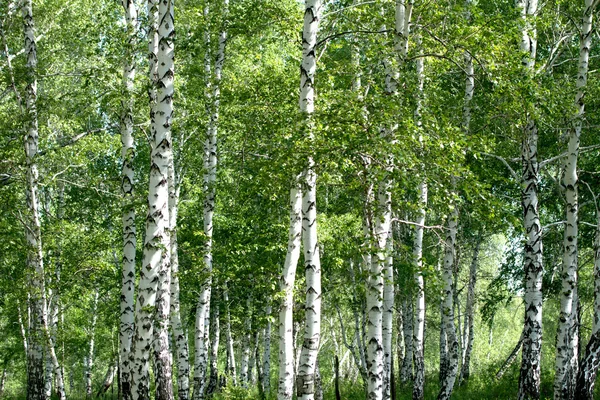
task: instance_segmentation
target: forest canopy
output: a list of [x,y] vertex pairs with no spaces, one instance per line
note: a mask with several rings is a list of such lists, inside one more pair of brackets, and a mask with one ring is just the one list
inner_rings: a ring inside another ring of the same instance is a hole
[[304,0],[0,0],[0,202],[4,205],[0,218],[0,398],[39,400],[103,397],[128,400],[275,399],[279,400],[368,399],[594,399],[600,358],[600,50],[596,20],[599,0]]

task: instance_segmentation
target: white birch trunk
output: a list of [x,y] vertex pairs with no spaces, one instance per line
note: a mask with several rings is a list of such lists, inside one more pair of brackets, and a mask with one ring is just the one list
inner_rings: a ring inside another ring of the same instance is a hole
[[[304,337],[296,382],[298,400],[314,400],[315,392],[315,373],[321,333],[321,274],[320,257],[317,236],[316,177],[313,158],[309,155],[306,168],[303,174],[304,195],[302,205],[302,240],[303,244],[306,279],[305,326]],[[299,106],[304,119],[303,124],[304,135],[310,140],[314,139],[314,130],[312,115],[314,111],[315,95],[316,53],[317,35],[322,5],[321,0],[305,0],[305,6],[302,42],[303,47],[300,78],[300,93]]]
[[[524,226],[527,237],[525,247],[525,288],[524,303],[525,309],[523,351],[519,382],[518,399],[539,398],[540,394],[540,374],[542,331],[542,293],[541,289],[543,272],[542,261],[542,231],[539,219],[538,204],[538,189],[537,185],[539,169],[539,164],[537,158],[538,134],[536,123],[532,116],[528,113],[522,146],[522,202]],[[537,0],[517,0],[517,7],[521,13],[522,27],[521,50],[525,55],[522,61],[525,75],[532,76],[535,63],[537,44],[537,36],[534,22],[534,18],[537,13]]]
[[[205,60],[205,71],[207,78],[207,95],[208,111],[210,117],[204,145],[204,167],[205,173],[203,178],[204,204],[203,218],[204,222],[204,231],[206,238],[204,261],[205,269],[208,276],[207,281],[203,284],[199,299],[196,326],[196,345],[194,373],[194,399],[196,400],[204,398],[205,384],[208,356],[208,331],[207,327],[210,315],[210,306],[213,260],[212,256],[213,238],[213,219],[215,207],[215,199],[217,164],[217,142],[220,96],[220,85],[225,55],[225,48],[227,40],[226,22],[220,34],[214,72],[214,80],[211,72],[210,45],[210,36],[207,30],[205,38],[207,49]],[[228,0],[224,0],[224,14],[227,15],[228,5]],[[209,10],[208,5],[204,9],[205,16],[208,16]]]
[[170,318],[176,355],[178,400],[189,400],[189,372],[190,374],[188,339],[181,320],[179,292],[180,292],[179,275],[178,243],[177,238],[177,224],[178,208],[180,188],[173,163],[171,162],[168,169],[169,187],[169,212],[171,268],[171,307]]
[[137,10],[133,0],[122,0],[121,3],[124,9],[125,15],[127,39],[123,67],[123,77],[124,99],[122,103],[123,110],[120,123],[121,139],[122,146],[121,151],[122,164],[121,171],[121,186],[123,210],[122,223],[123,256],[122,265],[122,280],[120,306],[121,311],[119,337],[120,343],[120,380],[123,400],[129,400],[131,396],[131,384],[130,380],[131,368],[130,361],[131,345],[133,333],[136,249],[137,243],[136,235],[134,197],[134,174],[133,163],[135,155],[135,147],[133,135],[133,90],[135,74],[135,50],[137,23]]
[[220,322],[219,320],[220,316],[218,303],[217,301],[219,294],[219,290],[213,290],[213,298],[211,301],[210,333],[212,338],[210,342],[211,349],[209,357],[210,365],[210,372],[209,381],[207,389],[207,396],[213,393],[217,390],[218,382],[218,353],[220,338]]
[[92,390],[92,374],[94,362],[95,338],[95,330],[97,322],[97,311],[99,294],[99,290],[96,288],[94,292],[94,296],[93,300],[91,314],[92,312],[92,319],[90,329],[90,337],[89,344],[88,353],[86,357],[85,368],[84,372],[86,388],[86,397],[91,398],[93,394]]
[[[413,400],[419,400],[423,399],[425,374],[424,367],[424,341],[425,319],[425,304],[424,279],[422,267],[422,253],[424,226],[426,214],[426,209],[428,197],[428,188],[425,176],[421,177],[422,181],[419,186],[419,208],[413,248],[413,261],[415,273],[414,276],[416,287],[415,320],[413,337],[414,351],[414,369]],[[422,122],[421,117],[421,112],[424,82],[424,62],[422,57],[419,57],[416,62],[416,69],[418,82],[417,93],[417,105],[415,111],[415,123],[418,129],[421,129]],[[421,39],[418,35],[417,42],[420,48],[421,43]],[[419,140],[422,141],[421,135]]]
[[157,138],[163,135],[162,142],[155,141],[156,150],[162,147],[161,156],[166,157],[166,166],[163,162],[161,173],[162,178],[167,180],[161,182],[161,205],[163,214],[161,218],[162,231],[160,237],[161,248],[158,269],[158,285],[155,303],[154,325],[157,330],[154,335],[155,366],[154,371],[156,382],[156,400],[170,400],[174,398],[173,392],[172,363],[169,335],[169,328],[171,305],[171,251],[170,234],[172,226],[169,213],[170,207],[169,169],[174,168],[171,134],[171,127],[173,115],[174,69],[174,44],[173,40],[175,36],[173,0],[164,0],[159,3],[158,10],[158,51],[157,56],[158,88],[155,117]]
[[26,230],[27,252],[27,266],[31,288],[32,317],[30,327],[28,363],[27,400],[45,400],[44,385],[43,330],[46,323],[46,307],[43,258],[42,249],[38,191],[38,170],[36,158],[38,152],[39,140],[37,108],[37,51],[32,6],[32,0],[23,0],[22,7],[24,42],[24,49],[27,60],[26,65],[26,80],[27,84],[25,92],[26,118],[25,126],[24,145],[26,160],[26,191],[27,213]]
[[251,387],[256,385],[257,381],[257,375],[259,371],[255,367],[258,365],[257,360],[257,356],[259,356],[258,349],[259,349],[260,331],[256,328],[252,338],[253,340],[251,344],[250,350],[250,354],[248,372],[248,381]]
[[234,386],[237,385],[236,363],[235,358],[234,345],[231,328],[231,317],[230,312],[228,291],[227,286],[227,281],[223,285],[223,300],[225,308],[225,320],[226,342],[227,361],[226,372],[232,380]]
[[250,340],[251,342],[252,321],[251,314],[251,301],[249,297],[246,302],[246,316],[244,322],[244,333],[242,337],[242,351],[240,363],[240,373],[239,380],[242,387],[246,388],[248,387],[250,362],[251,345]]
[[573,398],[575,390],[579,356],[578,352],[577,317],[578,239],[578,179],[577,166],[581,133],[585,111],[584,97],[587,83],[592,34],[593,0],[586,0],[583,14],[580,41],[580,49],[577,80],[577,93],[575,99],[576,118],[573,126],[569,133],[568,153],[563,172],[561,185],[565,192],[566,223],[564,232],[562,276],[561,305],[557,336],[556,357],[556,372],[554,384],[554,399],[559,400],[563,399],[568,400]]
[[301,239],[302,231],[302,191],[298,185],[290,190],[290,222],[288,248],[283,270],[280,280],[280,289],[283,294],[283,299],[280,306],[279,317],[279,362],[278,385],[278,400],[291,400],[293,395],[294,387],[294,334],[293,311],[294,302],[293,297],[296,270],[300,254]]
[[392,390],[393,350],[392,346],[393,332],[393,313],[395,298],[394,288],[393,255],[393,239],[391,230],[389,230],[386,246],[386,260],[384,270],[384,284],[383,307],[383,340],[384,366],[383,389],[383,399],[390,399]]
[[586,347],[586,351],[581,363],[577,378],[577,382],[575,395],[575,399],[580,400],[594,400],[594,393],[595,383],[600,363],[600,211],[597,209],[597,222],[596,235],[594,245],[594,318],[591,337]]
[[271,355],[271,330],[272,332],[271,317],[272,309],[270,303],[270,298],[266,307],[265,312],[267,319],[266,325],[264,331],[263,368],[263,391],[268,395],[270,392],[271,387],[270,384],[270,377],[271,365],[270,361]]
[[464,330],[463,334],[465,339],[465,343],[462,355],[462,364],[459,382],[470,378],[470,359],[472,351],[474,339],[475,298],[475,292],[477,277],[477,270],[479,259],[481,240],[478,240],[475,246],[472,261],[470,267],[469,276],[468,290],[465,311],[465,315]]
[[440,400],[448,400],[452,394],[458,371],[458,343],[456,329],[454,322],[454,283],[453,285],[456,249],[456,238],[458,223],[458,210],[456,205],[452,200],[450,213],[448,220],[446,232],[445,249],[442,273],[443,287],[442,318],[447,344],[448,369],[443,377],[442,386],[438,398]]
[[[592,43],[592,28],[593,12],[596,5],[593,0],[585,0],[582,18],[582,25],[580,39],[580,50],[577,83],[577,91],[575,102],[577,113],[573,128],[570,133],[569,148],[569,158],[565,170],[564,181],[567,191],[567,226],[565,230],[565,254],[563,260],[565,267],[569,261],[572,271],[565,271],[572,277],[577,278],[577,173],[576,163],[579,146],[579,138],[581,134],[585,110],[584,98],[587,86],[589,63],[589,55]],[[600,214],[599,214],[597,234],[595,242],[594,320],[591,339],[586,347],[585,355],[581,362],[576,383],[575,399],[592,399],[598,368],[600,364],[600,246]],[[575,352],[570,358],[576,363],[578,354]],[[576,313],[576,306],[573,302],[571,315]],[[567,230],[572,237],[574,243],[568,241]],[[571,339],[571,345],[577,346],[575,341]],[[576,296],[576,280],[573,284]],[[571,374],[577,372],[572,370]]]
[[153,337],[153,310],[156,306],[157,288],[163,262],[169,253],[169,208],[168,167],[172,156],[171,131],[173,108],[174,71],[173,66],[173,3],[169,0],[157,4],[156,0],[149,0],[149,51],[151,84],[150,97],[152,145],[148,200],[148,214],[146,220],[146,231],[143,250],[143,257],[135,313],[135,321],[133,346],[134,368],[132,372],[132,399],[149,400],[149,360]]

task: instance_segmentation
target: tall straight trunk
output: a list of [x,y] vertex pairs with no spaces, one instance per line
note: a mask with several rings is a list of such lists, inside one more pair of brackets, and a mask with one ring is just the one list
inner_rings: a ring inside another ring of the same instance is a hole
[[[542,230],[539,219],[538,202],[538,184],[539,164],[537,159],[538,129],[532,113],[528,110],[522,145],[522,201],[524,228],[527,236],[526,240],[524,261],[525,277],[525,288],[524,303],[525,309],[523,351],[519,382],[518,399],[540,399],[540,374],[542,331],[542,277],[543,273],[542,260]],[[517,0],[517,7],[521,13],[522,29],[521,50],[525,55],[522,61],[525,76],[532,82],[536,56],[537,40],[534,18],[537,13],[537,0]]]
[[[597,225],[594,246],[594,316],[592,332],[590,339],[586,347],[585,355],[581,361],[581,365],[578,373],[575,398],[585,400],[593,400],[595,384],[600,364],[600,211],[597,209]],[[586,9],[586,14],[592,10]],[[596,203],[598,199],[594,199]]]
[[37,49],[31,0],[23,0],[22,9],[24,36],[24,48],[27,59],[26,66],[26,81],[25,102],[26,108],[24,132],[24,147],[26,159],[26,193],[27,211],[26,216],[27,266],[31,288],[30,293],[33,317],[30,326],[27,389],[27,400],[45,399],[44,384],[43,331],[46,321],[46,307],[44,273],[38,191],[38,170],[36,158],[38,152],[39,140],[37,106]]
[[[169,205],[168,168],[172,153],[171,128],[173,109],[173,83],[174,79],[173,48],[174,27],[172,1],[168,0],[158,3],[154,0],[149,0],[149,50],[151,85],[150,97],[152,145],[148,200],[148,214],[146,220],[146,231],[143,250],[143,257],[136,305],[133,347],[134,367],[132,373],[132,399],[149,400],[149,359],[152,346],[154,321],[153,313],[156,303],[158,284],[161,274],[166,278],[169,273],[162,271],[165,262],[169,257]],[[157,366],[163,370],[159,374],[170,381],[170,360],[168,346],[166,351],[160,350],[165,355],[164,364]],[[168,322],[168,303],[170,296],[164,295],[163,305]]]
[[248,387],[250,363],[251,349],[252,327],[252,304],[251,297],[248,297],[246,301],[246,314],[244,322],[244,333],[242,339],[242,351],[240,363],[240,374],[239,379],[240,383],[244,388]]
[[296,270],[300,254],[302,227],[302,191],[299,186],[294,186],[290,192],[290,221],[288,245],[287,253],[280,281],[280,291],[284,293],[279,312],[279,361],[278,384],[278,400],[291,400],[293,395],[294,375],[294,330],[293,313],[294,301],[293,296]]
[[[397,367],[398,365],[397,371],[401,374],[402,364],[405,357],[405,342],[403,325],[403,310],[402,305],[400,302],[397,304],[396,323],[396,328],[397,332],[396,339],[396,349]],[[399,292],[399,285],[395,291]]]
[[[50,398],[52,394],[52,388],[54,379],[53,372],[53,365],[51,356],[49,351],[45,351],[45,367],[44,390],[46,398]],[[52,332],[54,331],[53,316],[53,310],[55,302],[54,303],[53,292],[50,288],[47,291],[47,299],[49,299],[48,309],[49,309],[48,319],[48,323],[50,331]]]
[[450,214],[448,218],[446,233],[445,250],[442,274],[444,298],[442,304],[442,322],[444,325],[447,342],[448,360],[448,369],[444,377],[438,399],[449,399],[452,394],[457,375],[459,358],[458,351],[458,344],[456,328],[454,321],[454,278],[456,247],[456,237],[458,225],[458,210],[456,205],[452,200]]
[[475,292],[477,277],[477,268],[479,260],[479,255],[481,243],[481,239],[478,239],[475,246],[469,272],[469,278],[468,289],[465,312],[464,333],[463,331],[465,345],[464,346],[462,356],[462,364],[459,381],[460,382],[470,378],[470,359],[472,351],[474,339],[475,298]]
[[235,359],[234,346],[231,327],[231,320],[227,282],[224,282],[223,287],[223,299],[225,310],[225,323],[226,341],[227,363],[225,372],[231,377],[234,386],[237,385],[236,364]]
[[384,366],[383,389],[383,398],[387,399],[391,398],[392,386],[393,356],[393,349],[392,345],[393,333],[393,313],[395,297],[394,288],[395,290],[394,279],[393,256],[393,239],[391,230],[389,230],[386,246],[386,260],[384,270],[384,285],[383,308],[383,356]]
[[1,399],[4,393],[6,383],[8,372],[8,362],[5,362],[3,369],[2,374],[0,378],[0,397]]
[[[415,368],[413,390],[413,400],[422,400],[424,396],[424,382],[425,378],[424,351],[425,309],[425,292],[422,259],[424,226],[425,222],[427,201],[428,199],[428,189],[426,178],[422,176],[422,180],[419,186],[419,197],[418,202],[419,206],[416,229],[413,248],[413,260],[416,291],[415,321],[413,337],[414,347],[414,366]],[[416,62],[416,66],[418,82],[417,89],[417,105],[415,111],[415,124],[420,131],[422,124],[421,110],[422,106],[424,82],[424,62],[422,57],[419,57]],[[418,45],[421,46],[421,40],[420,35],[416,37]],[[422,133],[419,131],[419,138],[422,143]]]
[[444,322],[445,318],[444,313],[444,299],[442,295],[440,302],[440,336],[439,345],[440,349],[439,376],[439,380],[441,384],[445,381],[448,373],[449,365],[448,342],[446,332],[446,325]]
[[121,139],[122,146],[121,151],[122,164],[121,169],[121,186],[123,211],[122,220],[122,229],[123,251],[120,309],[121,313],[119,334],[120,344],[120,378],[123,400],[129,400],[131,396],[131,384],[130,380],[131,368],[130,361],[131,345],[133,333],[136,249],[137,244],[135,220],[134,191],[134,173],[133,164],[135,156],[135,147],[133,135],[133,91],[135,75],[135,56],[137,11],[134,0],[122,0],[121,3],[124,9],[125,15],[127,39],[123,65],[123,92],[122,111],[120,123]]
[[[579,369],[576,384],[575,398],[584,400],[593,399],[594,387],[600,362],[600,213],[597,209],[598,222],[594,247],[595,254],[594,263],[594,320],[592,333]],[[580,41],[580,52],[577,85],[577,94],[575,100],[577,115],[573,128],[570,133],[569,148],[569,158],[574,157],[576,162],[576,158],[585,112],[584,98],[587,85],[589,61],[589,54],[592,43],[592,18],[595,4],[594,0],[585,0],[585,5],[583,13]],[[570,172],[575,172],[575,177],[571,176],[577,183],[576,167],[568,163],[567,166],[571,168]],[[576,193],[577,188],[575,184],[570,195],[575,194],[575,204],[577,201]],[[577,239],[577,230],[571,232],[574,236],[575,244]],[[577,261],[577,247],[575,247],[574,263]],[[567,229],[565,229],[565,239],[567,239]],[[565,246],[565,256],[568,250]],[[565,179],[567,176],[567,171],[565,171]],[[597,199],[593,199],[597,205]],[[575,223],[577,218],[575,213]],[[569,259],[573,258],[572,254]]]
[[86,397],[90,399],[93,395],[92,380],[93,367],[94,363],[95,339],[95,332],[97,321],[97,310],[98,304],[99,292],[98,288],[95,288],[91,312],[92,316],[90,330],[88,354],[87,353],[84,373],[86,386]]
[[190,374],[188,339],[181,320],[180,303],[179,267],[177,229],[177,222],[180,187],[175,171],[173,156],[168,169],[169,189],[169,210],[170,242],[171,282],[170,319],[176,356],[178,400],[189,400],[189,372]]
[[212,338],[209,343],[211,347],[209,356],[210,366],[210,370],[209,381],[207,389],[207,394],[210,395],[217,389],[218,383],[218,354],[220,334],[220,324],[219,320],[220,316],[218,302],[219,290],[214,289],[212,294],[213,298],[211,301],[210,333]]
[[[297,394],[298,400],[313,400],[315,396],[315,373],[321,334],[321,276],[320,255],[317,237],[316,174],[312,155],[309,154],[303,176],[302,184],[304,194],[302,204],[302,236],[306,282],[305,320],[304,338],[301,351],[297,379]],[[317,36],[322,6],[322,0],[305,0],[304,24],[302,38],[302,45],[303,49],[300,70],[300,92],[299,107],[304,119],[302,133],[309,141],[314,142],[314,123],[313,118],[315,98],[316,50]]]
[[[207,99],[209,119],[204,145],[204,155],[203,159],[204,167],[203,187],[204,203],[203,215],[204,233],[206,237],[204,260],[205,270],[208,276],[207,280],[203,283],[198,302],[198,308],[196,322],[196,346],[194,368],[194,399],[196,400],[204,398],[205,386],[205,378],[207,369],[208,353],[208,323],[210,315],[210,306],[212,279],[213,259],[212,251],[213,245],[213,219],[215,207],[217,168],[218,157],[217,152],[217,138],[219,122],[220,100],[220,86],[225,56],[225,49],[227,41],[227,34],[226,25],[229,0],[224,0],[224,9],[225,21],[219,37],[218,46],[213,76],[212,71],[210,54],[210,35],[207,30],[205,39],[207,47],[205,62],[205,70],[207,78]],[[209,9],[207,4],[204,11],[208,18]]]
[[413,296],[409,294],[403,299],[402,306],[402,312],[403,316],[402,320],[403,326],[402,325],[404,340],[404,355],[400,372],[401,382],[402,384],[406,384],[414,380],[414,371],[413,367],[414,353],[415,348],[413,340],[414,330],[414,317]]
[[566,223],[564,232],[561,307],[557,338],[556,371],[554,386],[555,392],[554,399],[572,399],[575,393],[578,370],[578,344],[577,324],[578,234],[578,183],[577,164],[579,151],[580,139],[585,111],[584,97],[587,85],[589,62],[589,54],[592,43],[592,24],[594,0],[586,0],[583,12],[580,40],[580,49],[577,82],[577,93],[575,99],[576,118],[574,124],[569,133],[568,153],[564,168],[562,180],[562,186],[565,191],[566,205]]
[[269,298],[266,306],[265,313],[267,318],[266,325],[264,331],[263,358],[263,375],[262,386],[264,393],[269,394],[271,388],[270,384],[271,362],[271,338],[272,332],[271,315],[272,311],[271,302]]
[[256,329],[255,328],[252,338],[250,350],[249,366],[248,371],[248,381],[251,387],[256,385],[257,381],[258,370],[256,367],[259,363],[257,363],[257,357],[260,355],[258,350],[259,348],[260,334],[260,330]]
[[170,206],[169,170],[174,168],[174,164],[170,126],[172,121],[173,106],[172,102],[174,91],[174,9],[173,0],[164,0],[159,2],[159,17],[158,34],[159,38],[158,59],[158,92],[156,112],[156,123],[163,122],[161,129],[165,129],[165,136],[168,143],[168,148],[165,155],[167,159],[166,182],[162,182],[162,191],[166,190],[167,202],[162,204],[166,215],[162,217],[162,223],[166,223],[161,239],[164,246],[161,250],[161,256],[158,268],[158,285],[156,299],[154,322],[156,330],[154,337],[156,396],[156,400],[170,400],[174,399],[172,379],[172,360],[169,340],[171,269],[170,234],[172,226],[169,212]]

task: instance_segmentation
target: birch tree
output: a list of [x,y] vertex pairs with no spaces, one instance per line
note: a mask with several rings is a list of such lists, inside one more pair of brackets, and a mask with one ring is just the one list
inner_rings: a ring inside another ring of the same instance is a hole
[[[211,73],[211,61],[209,57],[205,62],[205,71],[207,75],[207,84],[209,121],[204,146],[204,175],[203,180],[204,208],[203,212],[204,232],[206,238],[204,258],[204,263],[208,278],[203,284],[199,298],[196,322],[196,350],[194,374],[194,400],[202,399],[204,395],[208,356],[208,330],[206,321],[209,321],[212,279],[213,261],[212,249],[213,245],[213,220],[215,205],[217,162],[217,139],[220,101],[220,87],[225,56],[225,47],[227,42],[226,17],[225,22],[219,36],[218,47],[214,69],[214,77]],[[229,4],[228,0],[224,0],[225,16]],[[210,46],[209,33],[205,39],[208,48]],[[208,6],[206,6],[204,15],[208,15]],[[211,50],[206,50],[208,56]]]
[[574,395],[578,370],[578,346],[577,323],[578,235],[578,174],[577,167],[580,139],[585,111],[584,95],[586,90],[589,64],[589,55],[592,37],[592,20],[594,1],[585,0],[580,37],[580,46],[575,104],[576,114],[573,126],[570,130],[567,155],[564,167],[561,185],[565,192],[566,204],[566,221],[564,233],[563,248],[561,305],[557,336],[556,363],[556,372],[554,384],[554,399],[572,399]]
[[[309,155],[307,161],[306,168],[303,173],[302,226],[302,244],[304,252],[304,263],[306,275],[306,284],[305,321],[304,338],[299,362],[298,375],[296,379],[298,400],[313,400],[315,396],[315,374],[321,335],[321,274],[320,255],[317,237],[316,178],[313,156]],[[303,50],[300,72],[300,99],[299,104],[302,117],[302,133],[310,142],[314,142],[314,123],[313,119],[315,96],[316,52],[317,37],[322,5],[321,0],[306,0],[305,5],[302,44]]]
[[135,148],[133,134],[133,99],[132,95],[135,75],[135,53],[137,9],[133,0],[122,0],[125,16],[127,39],[123,64],[123,79],[124,99],[122,103],[123,110],[120,123],[121,137],[122,146],[121,151],[122,164],[121,171],[121,190],[123,198],[122,233],[123,243],[122,279],[120,304],[121,314],[119,335],[120,345],[120,382],[124,400],[129,400],[131,396],[130,373],[130,360],[131,344],[133,332],[134,312],[135,268],[137,242],[135,220],[135,209],[133,204],[134,174],[133,162],[135,155]]
[[173,1],[167,0],[159,4],[149,0],[149,41],[151,81],[156,77],[156,101],[151,97],[151,131],[153,136],[148,201],[148,213],[146,221],[146,236],[144,242],[142,267],[135,313],[134,368],[132,375],[133,390],[132,395],[133,399],[149,399],[149,359],[153,336],[153,310],[155,306],[159,276],[163,261],[167,257],[169,245],[168,235],[169,227],[169,215],[168,164],[172,156],[171,131],[173,108],[173,38],[174,34]]
[[[525,309],[524,332],[522,359],[519,382],[519,399],[539,399],[542,331],[542,294],[541,289],[543,269],[542,264],[542,231],[539,219],[538,202],[538,181],[539,177],[538,148],[538,129],[532,110],[527,110],[526,122],[523,128],[523,137],[521,153],[522,165],[522,196],[523,222],[527,237],[525,247],[525,290],[524,301]],[[537,33],[534,18],[537,12],[537,0],[517,0],[517,8],[520,12],[521,24],[521,42],[520,49],[523,54],[522,64],[523,68],[523,73],[530,81],[534,71],[537,47]]]

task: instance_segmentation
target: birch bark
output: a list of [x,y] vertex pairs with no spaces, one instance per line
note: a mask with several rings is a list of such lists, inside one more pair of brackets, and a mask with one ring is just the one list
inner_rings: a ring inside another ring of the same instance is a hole
[[266,307],[265,312],[267,319],[266,326],[264,330],[264,338],[263,361],[263,391],[268,395],[270,392],[270,378],[271,364],[270,360],[271,356],[271,334],[272,328],[271,317],[272,309],[270,299],[269,300]]
[[[424,363],[424,341],[425,319],[425,292],[422,259],[423,236],[427,202],[428,198],[428,188],[425,176],[421,177],[422,181],[419,185],[419,207],[413,250],[414,277],[416,286],[415,322],[413,335],[414,349],[414,369],[413,400],[422,400],[424,396],[424,382],[425,378]],[[416,62],[417,77],[418,81],[417,90],[417,106],[415,110],[415,123],[419,131],[422,124],[421,113],[424,83],[424,62],[422,57],[419,57]],[[420,48],[421,41],[420,36],[417,36],[417,42]]]
[[37,104],[37,51],[32,6],[32,0],[23,0],[22,5],[24,44],[26,59],[25,121],[24,146],[26,161],[26,194],[27,210],[26,217],[27,265],[31,289],[32,318],[30,328],[28,360],[27,400],[45,400],[44,385],[43,330],[46,323],[46,300],[42,249],[38,191],[38,179],[39,173],[36,159],[39,143]]
[[564,231],[561,306],[557,336],[556,363],[556,372],[554,386],[554,399],[559,400],[571,400],[575,394],[579,355],[578,350],[577,318],[578,240],[578,179],[577,166],[581,133],[585,111],[584,97],[587,85],[589,62],[589,55],[592,42],[592,24],[594,0],[585,0],[580,38],[580,49],[577,79],[576,83],[577,89],[575,100],[576,117],[569,134],[568,153],[563,172],[561,186],[565,192],[566,204],[566,223]]
[[[580,48],[577,84],[577,91],[575,102],[577,113],[573,128],[570,133],[569,148],[569,159],[565,173],[565,184],[573,183],[573,178],[575,183],[573,188],[567,187],[567,199],[569,203],[569,191],[571,196],[575,195],[575,209],[570,211],[567,203],[567,213],[575,211],[574,221],[575,231],[568,227],[565,230],[565,240],[568,240],[567,229],[569,229],[575,240],[574,254],[567,254],[568,247],[565,242],[565,258],[562,262],[572,261],[577,269],[577,207],[577,176],[576,164],[571,166],[572,162],[577,160],[577,153],[579,145],[579,140],[585,115],[585,107],[584,98],[587,86],[589,62],[589,55],[592,43],[592,31],[593,13],[597,2],[590,0],[585,0],[580,39]],[[594,320],[592,334],[578,372],[576,384],[575,398],[584,400],[593,399],[594,387],[600,362],[600,212],[597,211],[598,222],[595,242],[594,273]],[[575,306],[573,305],[571,314],[575,313]],[[571,183],[566,179],[570,175]],[[574,278],[578,277],[575,269]],[[577,360],[576,353],[572,357]],[[567,225],[573,223],[568,221]]]
[[459,382],[470,378],[470,359],[472,351],[474,339],[475,298],[475,292],[477,277],[477,270],[479,259],[479,255],[481,244],[481,240],[478,240],[475,246],[472,261],[470,267],[468,289],[465,312],[464,332],[463,333],[466,345],[464,347],[462,357],[462,365],[460,375]]
[[[451,209],[447,224],[444,259],[442,273],[444,299],[442,303],[442,317],[447,345],[448,369],[445,374],[440,392],[438,396],[438,400],[449,399],[453,391],[458,369],[458,343],[455,324],[454,326],[454,284],[453,284],[456,248],[456,237],[458,225],[458,209],[456,204],[452,200],[450,205]],[[456,182],[453,182],[454,187]]]
[[135,148],[133,134],[133,89],[135,74],[135,54],[137,10],[133,0],[122,0],[120,4],[124,7],[127,38],[123,66],[123,87],[124,91],[122,105],[123,111],[121,115],[120,126],[122,147],[121,152],[122,163],[121,170],[121,186],[123,211],[122,222],[123,255],[122,266],[122,277],[120,307],[121,314],[119,335],[121,360],[120,373],[120,378],[123,400],[131,399],[131,389],[130,374],[131,370],[130,359],[132,337],[133,333],[134,311],[135,269],[137,240],[136,235],[134,197],[134,174],[133,163],[135,155]]
[[594,246],[594,319],[591,337],[586,347],[585,355],[581,361],[581,365],[578,373],[575,398],[583,400],[593,400],[595,383],[600,363],[600,211],[597,210],[597,221],[596,236]]
[[[149,389],[149,360],[153,337],[153,310],[156,305],[157,288],[162,265],[169,252],[169,211],[168,166],[172,156],[171,131],[173,108],[173,82],[174,78],[173,49],[174,29],[173,22],[173,4],[171,0],[161,1],[159,5],[155,0],[149,0],[149,50],[151,85],[150,96],[152,146],[148,201],[148,214],[146,220],[146,233],[144,242],[142,266],[135,312],[134,337],[133,345],[134,367],[132,374],[132,399],[146,400],[150,398]],[[171,372],[164,371],[169,377]]]
[[86,359],[84,375],[86,384],[86,398],[91,398],[93,394],[92,390],[92,374],[94,362],[95,340],[95,330],[97,322],[97,312],[99,293],[98,289],[96,287],[94,294],[91,313],[92,313],[92,319],[90,329],[90,338],[88,352]]
[[178,242],[177,235],[177,222],[180,187],[175,171],[173,159],[168,168],[169,202],[170,251],[171,273],[171,305],[170,320],[176,352],[178,400],[189,400],[189,372],[190,374],[188,339],[181,320],[180,303],[179,295],[180,291],[179,278]]
[[[519,382],[518,399],[538,399],[540,395],[540,373],[542,330],[542,294],[541,290],[543,269],[542,264],[542,231],[539,219],[538,202],[538,189],[537,185],[539,169],[539,164],[537,158],[538,132],[536,123],[532,115],[528,114],[522,145],[522,202],[524,226],[527,237],[525,248],[525,294],[524,298],[525,308],[523,351]],[[521,13],[522,25],[521,51],[525,54],[522,61],[525,76],[532,77],[535,64],[537,45],[537,34],[533,19],[537,12],[537,0],[517,0],[517,7]]]
[[[205,70],[207,78],[207,98],[209,117],[209,122],[205,139],[204,150],[204,175],[203,180],[204,208],[203,212],[204,232],[206,237],[204,263],[208,277],[202,288],[198,303],[198,313],[196,323],[196,346],[194,377],[194,400],[202,399],[204,395],[208,356],[208,329],[205,328],[210,315],[210,305],[213,263],[212,249],[213,245],[213,219],[215,207],[216,179],[218,157],[217,152],[217,137],[219,124],[220,90],[227,38],[227,13],[229,1],[224,0],[224,24],[219,36],[217,54],[214,69],[214,75],[211,74],[210,50],[207,50],[205,62]],[[205,40],[208,48],[210,47],[210,36],[207,32]],[[205,16],[209,16],[208,4],[205,8]]]
[[[302,205],[302,237],[306,278],[305,326],[304,337],[296,382],[298,400],[314,400],[315,394],[315,372],[321,333],[321,276],[320,255],[317,237],[316,176],[312,155],[309,155],[306,168],[303,174],[303,186],[304,195]],[[316,70],[316,53],[317,35],[322,5],[321,0],[305,0],[304,23],[302,41],[303,50],[300,79],[300,97],[299,106],[304,119],[303,124],[304,134],[310,141],[314,141],[314,129],[312,115],[314,111],[315,91],[314,81]]]
[[225,322],[227,354],[227,361],[226,372],[231,378],[234,386],[237,385],[236,363],[235,360],[234,346],[231,328],[231,320],[227,282],[223,283],[223,300],[225,308]]

